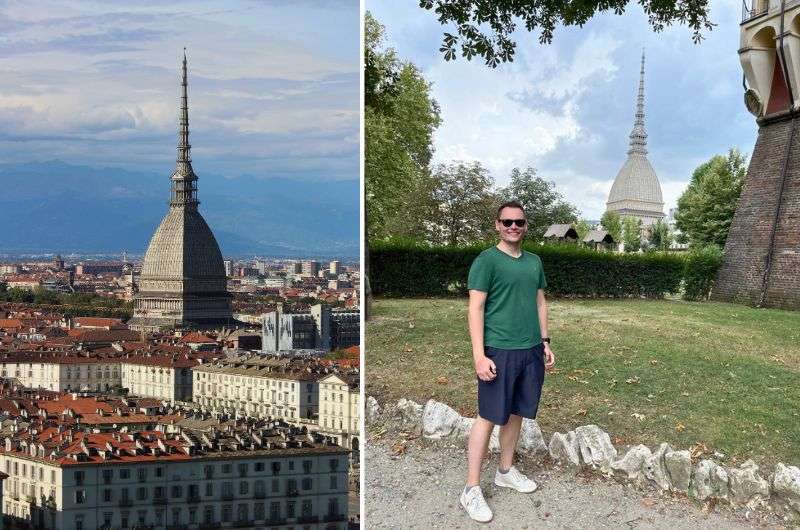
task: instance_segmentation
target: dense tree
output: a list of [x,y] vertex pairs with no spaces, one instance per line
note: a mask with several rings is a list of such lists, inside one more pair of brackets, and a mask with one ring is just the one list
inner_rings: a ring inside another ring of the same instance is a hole
[[676,227],[686,235],[691,246],[700,246],[713,244],[723,248],[742,188],[746,170],[746,156],[736,149],[731,149],[727,156],[717,155],[695,169],[688,187],[678,200],[675,217]]
[[575,225],[575,229],[578,234],[578,240],[581,242],[592,229],[592,225],[588,221],[584,219],[580,219]]
[[[513,61],[516,44],[512,35],[519,25],[529,32],[538,30],[540,43],[551,43],[556,26],[582,26],[595,15],[606,12],[623,13],[631,0],[578,0],[566,2],[556,2],[545,0],[494,0],[490,2],[483,0],[419,0],[420,7],[435,12],[440,25],[455,25],[455,33],[445,32],[440,49],[447,61],[456,59],[459,49],[462,56],[469,60],[475,57],[482,57],[488,66],[495,67],[501,63]],[[685,24],[693,30],[693,40],[698,43],[702,38],[702,30],[711,30],[714,24],[709,20],[709,0],[638,0],[649,20],[650,26],[657,32],[674,23]]]
[[648,228],[648,248],[656,250],[668,250],[673,241],[674,238],[667,223],[662,220],[659,220]]
[[637,218],[625,216],[622,220],[622,239],[625,252],[636,252],[640,250],[642,246],[642,222]]
[[415,226],[406,218],[404,222],[397,218],[406,216],[420,189],[428,185],[425,181],[433,151],[432,134],[440,122],[438,106],[430,95],[430,85],[412,63],[399,61],[394,50],[385,47],[383,27],[367,12],[365,22],[365,184],[367,231],[367,238],[382,238],[398,234],[389,232],[389,227]]
[[605,231],[611,235],[615,242],[620,242],[622,237],[622,221],[618,212],[612,210],[608,210],[603,215],[601,219],[601,225]]
[[503,201],[510,200],[517,200],[524,206],[529,225],[527,237],[534,240],[539,240],[543,237],[547,227],[553,224],[569,224],[577,222],[579,213],[578,208],[564,200],[563,196],[556,190],[554,182],[547,181],[537,175],[536,169],[529,167],[523,170],[516,168],[512,169],[510,182],[508,186],[501,190],[500,196]]
[[484,240],[494,235],[495,208],[497,199],[492,190],[493,181],[487,170],[477,162],[454,162],[456,163],[438,165],[434,170],[432,196],[435,205],[428,223],[428,239],[432,242],[453,245],[468,243]]

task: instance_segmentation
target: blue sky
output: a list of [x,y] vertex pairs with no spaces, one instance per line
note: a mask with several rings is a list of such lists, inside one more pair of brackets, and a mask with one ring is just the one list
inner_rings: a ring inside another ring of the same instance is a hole
[[359,167],[359,2],[338,0],[192,2],[147,0],[134,2],[0,1],[0,163],[9,165],[57,159],[74,164],[158,171],[168,175],[174,164],[176,136],[180,62],[184,45],[188,49],[191,141],[195,169],[202,181],[204,173],[311,179],[357,179]]
[[685,188],[694,168],[715,154],[723,154],[733,146],[751,153],[758,128],[743,104],[742,73],[737,54],[741,3],[733,0],[711,0],[711,19],[718,25],[696,46],[687,27],[675,26],[653,34],[640,7],[633,1],[623,15],[604,14],[593,19],[582,28],[558,28],[552,45],[539,45],[537,33],[518,32],[516,61],[491,70],[479,60],[444,62],[439,51],[443,28],[432,13],[419,8],[414,1],[367,0],[367,7],[386,28],[389,43],[401,57],[417,64],[433,84],[433,93],[442,108],[443,124],[435,135],[435,162],[476,159],[489,168],[498,184],[504,185],[512,167],[534,166],[544,178],[555,181],[560,192],[590,219],[600,219],[615,175],[625,160],[634,117],[641,51],[646,48],[645,107],[649,157],[661,181],[666,213]]

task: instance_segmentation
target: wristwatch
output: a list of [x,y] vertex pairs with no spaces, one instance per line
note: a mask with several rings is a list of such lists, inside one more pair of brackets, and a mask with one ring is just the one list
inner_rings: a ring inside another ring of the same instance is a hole
[[551,341],[549,337],[543,337],[542,340],[543,343],[548,343],[548,345]]

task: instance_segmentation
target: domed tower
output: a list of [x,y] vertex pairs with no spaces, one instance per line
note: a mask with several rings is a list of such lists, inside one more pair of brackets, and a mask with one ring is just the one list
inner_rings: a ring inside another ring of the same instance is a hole
[[193,170],[190,157],[187,88],[187,62],[184,50],[182,73],[177,165],[171,177],[171,192],[169,210],[152,237],[145,255],[135,297],[134,317],[128,322],[131,329],[142,331],[154,331],[176,327],[191,328],[204,328],[217,327],[230,323],[232,319],[230,302],[222,256],[214,235],[198,210],[197,189],[197,177]]
[[630,135],[630,146],[627,159],[618,173],[612,186],[607,203],[607,211],[617,211],[622,217],[633,217],[641,220],[644,228],[665,217],[663,210],[663,203],[661,187],[655,171],[647,158],[647,135],[644,123],[644,65],[645,57],[643,51],[641,62],[640,78],[634,127]]
[[754,116],[758,125],[758,134],[742,190],[726,241],[723,261],[712,294],[713,299],[800,310],[800,126],[800,5],[793,2],[773,2],[766,0],[754,0],[752,5],[744,4],[738,53],[746,82],[744,101],[747,108]]

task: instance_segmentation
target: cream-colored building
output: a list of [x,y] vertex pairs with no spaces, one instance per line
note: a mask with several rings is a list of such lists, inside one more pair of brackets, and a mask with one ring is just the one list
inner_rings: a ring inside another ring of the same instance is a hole
[[344,374],[331,373],[319,380],[319,431],[336,439],[337,443],[354,451],[359,451],[359,381],[357,374],[342,375]]
[[0,376],[15,379],[23,386],[63,392],[77,391],[104,392],[120,387],[129,389],[129,394],[171,401],[191,401],[192,383],[192,368],[198,365],[198,361],[185,356],[151,355],[131,355],[123,357],[108,357],[82,354],[78,352],[12,352],[0,356]]
[[183,529],[220,528],[345,529],[347,525],[347,451],[337,446],[272,429],[253,430],[230,436],[184,433],[169,435],[159,432],[92,434],[50,427],[41,432],[27,431],[21,441],[15,436],[6,438],[0,449],[0,470],[9,475],[3,487],[3,511],[15,522],[31,524],[33,528],[71,530],[126,528]]
[[280,418],[291,423],[314,423],[318,413],[318,375],[306,370],[298,370],[258,356],[242,356],[230,359],[222,359],[193,368],[193,400],[207,410],[225,412],[259,418]]

